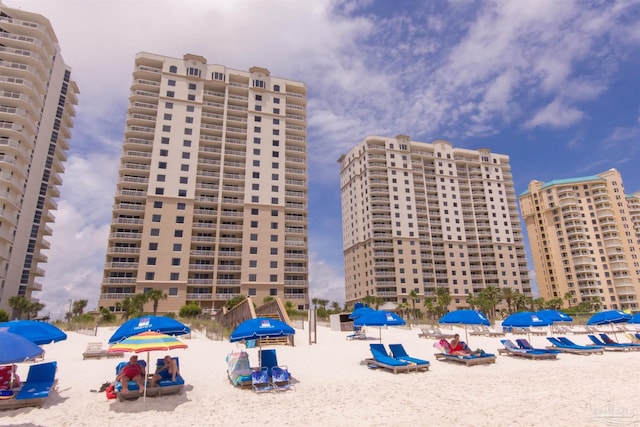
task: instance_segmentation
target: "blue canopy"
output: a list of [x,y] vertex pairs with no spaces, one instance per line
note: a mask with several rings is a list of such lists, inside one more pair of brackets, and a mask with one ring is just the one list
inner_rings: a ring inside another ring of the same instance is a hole
[[367,306],[361,306],[361,307],[354,309],[354,310],[349,316],[350,319],[354,319],[365,313],[371,312],[375,310]]
[[463,309],[450,312],[446,314],[440,318],[439,323],[446,324],[478,325],[484,325],[489,326],[490,322],[487,318],[482,312],[474,310]]
[[540,318],[547,319],[552,323],[561,322],[572,322],[574,318],[560,311],[551,309],[546,309],[544,310],[540,310],[534,313]]
[[12,321],[0,323],[0,331],[10,332],[25,338],[35,344],[40,345],[66,340],[68,335],[54,325],[49,323],[31,320],[15,320]]
[[632,316],[620,310],[607,310],[595,314],[587,321],[587,325],[601,325],[615,323],[624,323],[629,321]]
[[37,357],[43,354],[44,350],[36,344],[29,340],[19,335],[4,331],[0,331],[0,365],[23,362]]
[[354,319],[354,326],[400,326],[405,325],[406,322],[399,316],[392,312],[377,310],[372,310],[361,313],[358,317]]
[[539,317],[536,313],[530,312],[518,312],[510,315],[502,321],[502,327],[534,327],[547,326],[553,323],[549,320],[544,318]]
[[287,336],[295,334],[295,330],[286,323],[276,319],[266,318],[253,318],[240,323],[232,333],[230,337],[230,342],[263,338],[280,337]]
[[629,323],[640,324],[640,312],[635,314],[634,314],[629,321]]
[[143,332],[150,331],[157,332],[173,336],[187,334],[191,332],[189,327],[182,323],[172,318],[164,316],[146,316],[132,319],[121,325],[109,339],[109,344],[113,344],[127,338]]

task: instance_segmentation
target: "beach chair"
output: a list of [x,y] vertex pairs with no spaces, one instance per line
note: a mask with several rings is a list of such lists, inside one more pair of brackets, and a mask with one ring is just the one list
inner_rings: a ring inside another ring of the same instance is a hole
[[546,352],[554,354],[556,354],[560,353],[560,351],[556,349],[543,349],[535,348],[529,343],[527,339],[521,338],[520,339],[516,339],[516,342],[519,347],[519,348],[527,350],[537,350],[542,352]]
[[372,368],[383,368],[391,371],[395,374],[402,372],[408,372],[414,368],[409,362],[398,360],[388,355],[382,344],[370,344],[370,348],[373,358],[369,358],[365,359],[366,365]]
[[291,389],[295,389],[295,385],[291,382],[291,376],[287,368],[283,366],[274,366],[271,370],[271,383],[276,392],[289,390]]
[[353,333],[346,336],[347,341],[348,340],[359,339],[366,339],[367,337],[366,338],[365,328],[361,326],[354,326],[353,329]]
[[557,337],[547,337],[547,340],[553,345],[550,347],[546,347],[549,349],[555,349],[565,353],[584,355],[599,354],[603,354],[604,352],[603,348],[598,346],[586,346],[578,345],[574,343],[567,339],[568,342],[564,342],[560,339],[565,337],[555,338]]
[[275,349],[265,349],[259,351],[259,358],[260,368],[267,368],[267,374],[271,377],[271,369],[275,366],[279,366],[278,363],[276,351]]
[[54,387],[56,382],[55,376],[57,368],[57,362],[54,361],[30,366],[27,378],[22,387],[13,398],[0,400],[0,410],[27,407],[41,407],[49,396],[51,391]]
[[14,388],[18,388],[21,384],[18,376],[16,372],[17,365],[13,364],[9,364],[11,365],[0,366],[0,390],[10,390]]
[[252,382],[251,376],[252,372],[250,365],[248,353],[243,351],[238,352],[231,352],[226,356],[228,378],[233,385],[239,387],[247,387],[251,386]]
[[441,339],[440,341],[434,344],[434,348],[435,348],[441,351],[434,355],[436,360],[455,363],[459,364],[463,364],[468,367],[479,365],[495,363],[496,362],[496,358],[494,354],[484,353],[480,355],[455,355],[450,353],[450,348],[449,344],[445,339]]
[[640,336],[636,336],[639,335],[640,335],[640,334],[626,333],[625,332],[625,336],[633,343],[640,344]]
[[398,360],[405,361],[416,365],[416,370],[428,370],[430,365],[429,361],[412,357],[408,355],[402,344],[390,344],[389,348],[393,357]]
[[[143,396],[143,391],[145,390],[140,390],[137,383],[133,381],[129,381],[128,386],[128,392],[122,392],[122,385],[120,381],[117,381],[115,384],[114,390],[116,394],[119,401],[130,400],[135,400]],[[115,372],[117,376],[123,368],[128,362],[122,361],[116,365]],[[138,360],[138,364],[144,368],[146,374],[146,361],[142,360]]]
[[[147,387],[146,396],[152,397],[179,393],[183,390],[185,382],[180,373],[177,374],[175,380],[172,380],[171,375],[166,369],[160,372],[161,379],[157,383],[155,387]],[[158,358],[156,365],[156,372],[160,368],[164,367],[164,358]],[[176,357],[171,358],[175,361],[179,371],[179,358]]]
[[124,357],[124,352],[110,352],[102,347],[102,343],[98,342],[92,342],[87,344],[86,350],[83,353],[83,359],[92,359],[111,358],[120,358]]
[[251,375],[252,381],[252,388],[254,392],[259,393],[266,392],[270,392],[274,390],[273,384],[271,383],[267,367],[262,369],[253,371]]
[[539,350],[529,350],[520,348],[509,339],[500,340],[504,347],[503,349],[499,349],[499,353],[505,355],[523,358],[531,360],[557,360],[557,354]]
[[635,349],[630,346],[626,345],[617,343],[608,344],[604,342],[594,335],[590,334],[586,336],[596,345],[603,347],[605,351],[630,351]]
[[604,343],[610,345],[615,344],[613,345],[617,344],[629,347],[633,350],[640,350],[640,345],[636,344],[632,342],[630,343],[619,343],[610,338],[606,333],[599,333],[600,337]]

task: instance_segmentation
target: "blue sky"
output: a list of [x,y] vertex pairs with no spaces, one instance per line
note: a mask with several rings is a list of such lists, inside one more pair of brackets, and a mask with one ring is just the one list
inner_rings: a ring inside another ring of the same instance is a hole
[[89,299],[89,309],[96,306],[104,262],[134,54],[143,51],[178,57],[186,53],[202,55],[210,62],[244,70],[255,65],[268,68],[273,75],[304,81],[308,89],[310,296],[344,303],[339,170],[337,159],[369,135],[408,135],[416,141],[450,140],[454,146],[472,149],[485,148],[510,156],[516,192],[521,193],[532,179],[543,181],[596,174],[614,167],[621,172],[627,192],[640,191],[640,1],[532,0],[473,1],[469,0],[395,1],[270,0],[232,1],[3,0],[6,5],[45,15],[52,22],[62,48],[62,55],[81,91],[53,236],[40,299],[55,319],[67,309],[69,299]]

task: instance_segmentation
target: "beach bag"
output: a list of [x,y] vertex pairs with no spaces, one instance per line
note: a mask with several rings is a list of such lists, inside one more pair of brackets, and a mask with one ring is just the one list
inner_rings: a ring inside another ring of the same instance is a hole
[[109,385],[105,390],[106,395],[107,399],[116,399],[117,396],[115,392],[115,388],[114,385]]

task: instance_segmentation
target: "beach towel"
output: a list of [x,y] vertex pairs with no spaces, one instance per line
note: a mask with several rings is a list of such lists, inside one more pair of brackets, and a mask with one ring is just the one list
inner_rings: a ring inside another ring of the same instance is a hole
[[226,361],[228,365],[228,374],[231,381],[235,386],[246,381],[251,381],[251,371],[248,353],[243,351],[238,352],[234,352],[227,354]]

